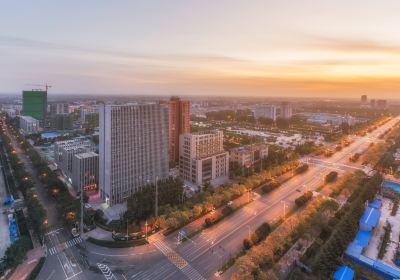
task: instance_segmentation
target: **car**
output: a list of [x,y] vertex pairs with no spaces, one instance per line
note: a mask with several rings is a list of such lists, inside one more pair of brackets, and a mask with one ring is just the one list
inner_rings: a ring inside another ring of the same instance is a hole
[[226,204],[229,206],[233,204],[233,203],[234,202],[230,201]]
[[301,192],[301,189],[296,189],[297,192]]

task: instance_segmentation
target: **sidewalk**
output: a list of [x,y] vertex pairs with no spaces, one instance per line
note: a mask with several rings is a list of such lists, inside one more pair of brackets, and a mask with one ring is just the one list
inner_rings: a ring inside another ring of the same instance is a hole
[[6,279],[13,280],[20,280],[24,279],[29,276],[33,269],[35,268],[41,257],[43,257],[45,252],[42,247],[37,247],[27,252],[27,257],[25,261],[20,265],[19,265],[13,273]]
[[112,237],[112,233],[108,231],[104,230],[99,227],[96,227],[96,228],[86,233],[85,234],[86,237],[91,237],[95,239],[100,240],[114,241],[114,239]]

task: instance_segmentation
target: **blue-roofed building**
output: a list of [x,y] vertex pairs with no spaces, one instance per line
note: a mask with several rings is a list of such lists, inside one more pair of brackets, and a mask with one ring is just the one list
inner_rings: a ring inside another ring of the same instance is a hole
[[368,204],[368,208],[369,207],[377,209],[381,209],[382,205],[382,204],[381,200],[376,199],[376,200],[373,201]]
[[360,229],[364,231],[372,231],[377,225],[379,221],[381,215],[381,211],[375,208],[369,207],[367,207],[366,210],[360,220]]
[[347,266],[341,266],[334,274],[334,280],[352,280],[354,277],[354,270],[353,270]]
[[372,232],[371,231],[367,231],[359,230],[357,233],[357,234],[354,241],[355,241],[361,246],[364,248],[367,247],[372,236]]

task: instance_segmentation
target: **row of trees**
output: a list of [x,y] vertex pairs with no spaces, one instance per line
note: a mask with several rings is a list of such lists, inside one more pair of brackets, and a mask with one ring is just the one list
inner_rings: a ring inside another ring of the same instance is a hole
[[[8,163],[13,172],[12,178],[8,178],[9,185],[12,189],[16,185],[17,189],[12,191],[17,193],[20,192],[24,198],[24,200],[28,215],[27,220],[29,224],[30,224],[39,240],[41,239],[44,223],[46,220],[46,211],[40,203],[35,197],[31,189],[34,186],[27,173],[23,164],[17,156],[11,144],[9,137],[1,129],[1,140],[4,146],[8,156]],[[15,242],[8,247],[3,258],[1,259],[0,268],[0,275],[4,274],[6,270],[13,269],[23,262],[25,258],[26,252],[32,248],[32,243],[28,232],[27,235],[23,235]]]
[[271,226],[266,222],[264,222],[251,234],[250,239],[244,239],[243,242],[243,249],[246,250],[250,249],[253,246],[258,244],[266,238],[271,232]]
[[318,251],[313,253],[313,261],[311,262],[313,270],[313,275],[315,275],[321,279],[328,279],[329,277],[339,264],[340,257],[343,253],[349,243],[353,240],[358,228],[358,222],[365,209],[364,205],[365,201],[371,201],[379,189],[382,182],[383,178],[379,173],[370,178],[366,178],[360,183],[358,187],[349,198],[347,204],[331,219],[330,223],[332,226],[333,230]]
[[272,167],[268,170],[255,174],[247,178],[243,178],[239,182],[222,185],[216,188],[210,185],[204,188],[202,192],[196,193],[193,197],[186,199],[183,204],[165,207],[163,214],[158,219],[160,224],[170,230],[174,230],[192,221],[209,212],[214,208],[218,208],[224,205],[228,202],[266,183],[271,181],[273,177],[281,175],[290,170],[298,166],[298,161],[294,160],[283,164]]
[[323,200],[320,196],[310,203],[301,211],[295,213],[284,221],[281,225],[268,235],[266,239],[248,250],[245,255],[236,260],[237,271],[233,279],[278,279],[278,275],[275,275],[274,271],[270,270],[283,255],[294,243],[299,238],[309,231],[309,227],[315,227],[326,220],[326,216],[334,210],[331,208],[336,208],[337,204],[334,205],[330,200]]
[[[134,222],[142,221],[151,217],[155,213],[156,195],[156,189],[154,184],[145,187],[131,196],[127,202],[127,211],[124,215],[124,219],[128,219]],[[183,183],[182,179],[169,177],[168,179],[158,182],[158,196],[159,214],[163,215],[169,209],[173,206],[182,204],[186,198],[184,192]]]
[[[31,174],[37,176],[42,184],[45,188],[48,195],[56,200],[57,209],[64,223],[70,226],[75,225],[79,217],[80,205],[78,200],[71,196],[65,184],[58,177],[57,173],[49,168],[47,163],[34,148],[22,135],[18,133],[14,127],[13,131],[17,140],[26,154],[30,158],[32,165],[36,172],[36,174]],[[32,199],[26,199],[28,204],[40,204],[36,197]],[[25,175],[29,180],[22,180],[26,184],[34,185],[25,170]],[[34,215],[40,217],[44,222],[45,218],[35,214],[35,211],[29,211]],[[21,161],[17,160],[18,165],[23,165]],[[39,226],[40,222],[35,223]]]
[[2,139],[8,153],[9,162],[13,171],[14,179],[18,186],[18,190],[23,194],[25,205],[28,210],[28,221],[33,228],[40,241],[42,235],[43,229],[43,225],[46,219],[46,211],[36,197],[35,193],[31,189],[34,185],[31,179],[29,174],[26,170],[24,165],[17,156],[15,151],[11,144],[10,138],[2,132]]

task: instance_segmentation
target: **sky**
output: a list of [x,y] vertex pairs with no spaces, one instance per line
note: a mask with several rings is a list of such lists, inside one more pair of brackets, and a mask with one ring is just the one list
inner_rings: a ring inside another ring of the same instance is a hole
[[48,1],[35,0],[5,1],[0,0],[0,93],[16,93],[34,87],[30,85],[48,83],[52,85],[50,94],[88,94],[236,96],[276,96],[357,97],[364,93],[371,97],[400,98],[400,0],[337,0],[333,1],[309,0],[133,0],[123,1],[88,0]]

